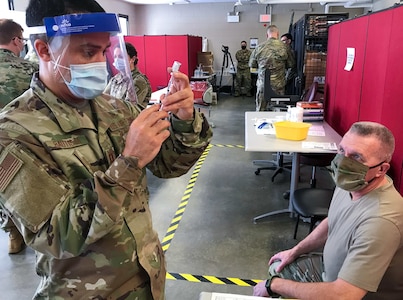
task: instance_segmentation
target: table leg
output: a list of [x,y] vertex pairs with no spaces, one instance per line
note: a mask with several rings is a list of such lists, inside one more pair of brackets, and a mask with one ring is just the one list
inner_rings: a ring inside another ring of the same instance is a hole
[[267,217],[271,216],[285,213],[289,213],[292,218],[294,214],[293,206],[291,200],[291,198],[298,185],[299,171],[300,158],[299,153],[294,152],[293,154],[292,161],[291,179],[290,186],[290,194],[288,208],[274,211],[263,214],[256,217],[253,220],[255,224],[260,220]]
[[292,162],[292,167],[291,176],[290,189],[289,206],[288,208],[290,213],[290,217],[294,217],[294,211],[291,199],[292,199],[294,191],[297,189],[298,185],[299,178],[300,172],[300,154],[296,152],[293,153]]

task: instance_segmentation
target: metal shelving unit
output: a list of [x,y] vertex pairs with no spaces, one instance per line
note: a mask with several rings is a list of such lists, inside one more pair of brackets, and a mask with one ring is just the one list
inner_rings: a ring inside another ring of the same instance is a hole
[[328,30],[329,26],[340,22],[348,18],[348,13],[333,13],[329,14],[306,14],[293,25],[292,35],[294,36],[293,48],[295,52],[297,69],[297,75],[295,87],[295,94],[301,95],[305,89],[309,88],[313,81],[318,81],[319,85],[319,88],[323,88],[324,84],[326,68],[326,59],[328,35]]

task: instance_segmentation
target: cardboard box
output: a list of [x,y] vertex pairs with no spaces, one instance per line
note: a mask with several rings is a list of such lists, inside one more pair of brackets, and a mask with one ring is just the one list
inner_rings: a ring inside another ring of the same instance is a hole
[[202,64],[204,66],[212,66],[214,62],[214,58],[212,52],[198,52],[197,59],[198,64]]
[[308,66],[320,66],[324,64],[326,67],[326,61],[327,57],[326,53],[316,52],[307,52],[305,55],[305,65]]
[[307,52],[305,58],[304,72],[305,76],[305,88],[308,88],[314,81],[318,82],[319,86],[323,87],[325,81],[326,69],[326,62],[327,56],[325,53],[315,52]]
[[208,72],[209,75],[213,74],[214,72],[213,66],[204,66],[202,67],[203,71],[204,72]]

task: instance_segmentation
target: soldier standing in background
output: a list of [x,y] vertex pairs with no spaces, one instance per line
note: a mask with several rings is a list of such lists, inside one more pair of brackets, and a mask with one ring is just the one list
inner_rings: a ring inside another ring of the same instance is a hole
[[287,48],[279,39],[279,31],[276,25],[270,25],[267,30],[267,40],[261,44],[258,45],[252,52],[249,62],[249,66],[252,68],[258,68],[257,88],[256,99],[256,111],[265,111],[267,108],[267,103],[264,99],[264,76],[266,69],[270,70],[270,81],[272,89],[278,94],[283,95],[285,90],[285,79],[286,69],[292,67],[292,59],[288,54]]
[[288,55],[292,58],[293,62],[292,63],[292,67],[288,68],[286,71],[286,82],[285,93],[288,95],[295,94],[295,78],[297,77],[297,73],[295,56],[295,52],[292,48],[291,43],[292,45],[293,38],[291,34],[290,33],[286,33],[281,36],[280,40],[287,46]]
[[19,57],[26,44],[26,40],[22,37],[23,30],[22,26],[10,19],[0,19],[0,107],[4,107],[9,102],[21,94],[28,89],[33,73],[38,71],[38,65],[23,59]]
[[[4,107],[5,105],[28,89],[33,73],[38,71],[38,65],[20,58],[19,56],[25,46],[26,42],[23,36],[23,29],[21,25],[10,19],[0,19],[0,108]],[[11,220],[4,211],[0,209],[0,227],[9,233],[9,243],[8,250],[11,255],[19,252],[24,248],[25,244],[21,235]]]
[[251,75],[249,65],[249,59],[251,55],[251,51],[247,47],[247,42],[242,40],[241,45],[241,49],[237,51],[235,56],[237,61],[238,61],[237,68],[235,86],[235,97],[241,96],[242,88],[243,87],[245,92],[248,97],[252,96],[251,91]]

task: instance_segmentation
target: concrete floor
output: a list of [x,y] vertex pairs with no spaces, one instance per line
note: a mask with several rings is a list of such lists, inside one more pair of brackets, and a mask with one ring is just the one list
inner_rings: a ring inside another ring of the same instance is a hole
[[[161,180],[149,174],[149,182],[154,226],[163,241],[175,215],[180,215],[177,229],[170,233],[170,238],[165,242],[168,276],[166,287],[166,300],[197,300],[201,291],[233,293],[252,295],[252,280],[266,279],[268,258],[278,251],[293,246],[308,233],[308,225],[304,223],[300,224],[297,241],[292,238],[295,221],[286,214],[271,217],[254,224],[252,218],[265,212],[286,207],[288,202],[281,196],[289,187],[289,173],[278,174],[273,184],[270,179],[273,171],[263,171],[257,176],[254,172],[257,167],[252,164],[252,160],[272,158],[270,153],[244,152],[244,112],[255,110],[254,98],[241,97],[235,98],[221,93],[217,104],[211,114],[210,120],[214,122],[214,136],[211,147],[204,160],[199,162],[189,173],[177,179]],[[0,282],[1,299],[30,299],[39,281],[34,268],[35,252],[29,248],[16,255],[7,255],[7,235],[0,231],[0,259],[1,263]],[[325,170],[318,170],[318,186],[328,186],[333,183]],[[302,165],[301,170],[300,186],[309,186],[310,168]],[[200,278],[205,275],[209,280]]]

